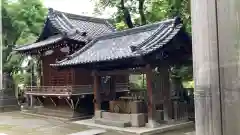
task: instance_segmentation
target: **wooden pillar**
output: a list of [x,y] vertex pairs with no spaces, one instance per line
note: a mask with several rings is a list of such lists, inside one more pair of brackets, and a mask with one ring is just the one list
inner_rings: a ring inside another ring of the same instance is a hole
[[111,77],[110,88],[110,95],[109,100],[112,101],[110,100],[115,100],[116,98],[116,83],[117,85],[116,80],[116,75],[112,75]]
[[153,128],[158,126],[160,125],[156,122],[155,115],[156,111],[155,104],[154,100],[155,102],[153,95],[154,97],[153,86],[153,76],[152,67],[149,65],[147,65],[146,68],[146,80],[148,101],[148,121],[147,126]]
[[152,70],[150,66],[151,65],[147,65],[146,70],[146,78],[147,88],[148,102],[148,119],[152,119],[153,115],[153,110],[154,112],[153,107],[153,100],[152,85]]
[[43,56],[44,55],[40,54],[40,67],[41,65],[40,70],[40,86],[43,86],[44,85],[44,81],[43,70],[44,66],[43,68]]
[[169,122],[173,120],[173,107],[171,99],[170,81],[169,73],[168,69],[169,69],[167,65],[159,65],[158,70],[158,71],[160,74],[159,78],[159,82],[157,83],[160,83],[161,87],[160,86],[160,91],[162,91],[163,102],[164,120],[165,121]]
[[93,85],[94,99],[94,107],[95,111],[101,110],[101,104],[100,89],[100,78],[99,74],[95,71],[93,73],[93,77],[94,81],[93,79]]
[[[34,76],[34,61],[35,60],[31,59],[31,65],[30,63],[31,67],[31,90],[32,92],[32,87],[37,85],[35,85]],[[34,99],[33,95],[30,95],[30,106],[33,107],[35,106],[34,102],[35,104]]]
[[196,135],[236,135],[240,134],[240,108],[239,110],[240,102],[240,93],[239,89],[240,79],[240,63],[239,59],[240,41],[240,24],[239,20],[240,16],[240,0],[192,0],[191,6],[192,16],[193,50],[194,69],[195,93]]

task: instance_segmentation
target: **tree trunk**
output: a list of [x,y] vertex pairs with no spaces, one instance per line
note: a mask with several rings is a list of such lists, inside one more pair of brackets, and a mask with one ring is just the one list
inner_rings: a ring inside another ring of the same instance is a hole
[[183,0],[170,0],[168,1],[170,8],[170,12],[169,10],[170,16],[171,17],[179,16],[181,11],[180,12],[181,8],[181,5]]
[[120,4],[121,6],[121,10],[123,11],[125,23],[127,24],[128,28],[133,28],[133,24],[131,18],[131,16],[128,9],[124,6],[124,0],[121,0]]
[[139,0],[139,8],[138,6],[140,16],[141,18],[141,25],[145,25],[146,23],[146,18],[144,13],[144,9],[142,8],[144,8],[144,4],[145,0]]

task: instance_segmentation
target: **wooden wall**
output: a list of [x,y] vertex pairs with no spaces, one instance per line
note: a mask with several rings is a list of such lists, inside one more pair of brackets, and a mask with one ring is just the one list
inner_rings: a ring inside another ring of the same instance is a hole
[[[42,81],[43,81],[42,85],[45,86],[57,86],[76,85],[88,85],[93,84],[93,78],[91,75],[91,70],[76,68],[72,68],[60,70],[58,70],[55,68],[50,66],[50,64],[52,64],[56,62],[56,59],[60,59],[61,60],[65,58],[66,55],[67,54],[60,51],[60,48],[53,49],[54,52],[51,55],[45,56],[42,57],[43,69],[43,76]],[[127,75],[117,75],[116,78],[116,82],[119,83],[128,83],[129,79],[129,76]]]
[[93,79],[91,75],[91,71],[90,70],[77,68],[78,69],[73,69],[74,75],[73,73],[74,77],[74,85],[88,85],[93,84]]
[[59,59],[63,59],[65,57],[66,53],[61,52],[60,49],[61,48],[57,48],[52,50],[54,51],[51,55],[45,56],[44,55],[42,59],[43,67],[43,86],[57,86],[72,85],[73,83],[73,74],[71,69],[58,70],[50,66],[50,64],[54,64],[55,63],[57,58]]

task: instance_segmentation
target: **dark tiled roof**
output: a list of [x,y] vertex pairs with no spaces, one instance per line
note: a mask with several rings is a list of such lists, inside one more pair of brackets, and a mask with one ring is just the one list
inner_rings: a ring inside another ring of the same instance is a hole
[[45,40],[31,44],[23,45],[19,46],[13,49],[16,51],[24,51],[33,49],[41,47],[44,47],[50,44],[56,43],[57,42],[63,39],[64,38],[63,36],[59,34],[59,35],[52,36],[50,37]]
[[59,62],[56,64],[52,64],[52,66],[62,66],[82,64],[115,60],[125,58],[141,56],[148,54],[155,50],[160,48],[164,45],[168,43],[178,32],[181,29],[182,25],[180,22],[179,18],[176,18],[165,21],[132,29],[119,32],[115,32],[110,34],[104,35],[95,39],[95,40],[91,42],[83,48],[69,57],[69,58]]
[[52,28],[56,30],[59,35],[59,36],[48,37],[47,39],[40,39],[35,43],[19,47],[14,50],[31,50],[31,49],[43,47],[52,43],[54,43],[55,40],[58,41],[62,39],[64,37],[75,40],[79,41],[88,42],[94,38],[103,34],[110,33],[115,31],[114,27],[107,21],[109,20],[99,18],[76,15],[68,13],[58,11],[51,9],[50,8],[48,14],[42,34],[46,34],[46,29],[51,29],[48,27],[54,27]]
[[[91,39],[101,35],[102,34],[109,33],[115,31],[114,27],[105,19],[103,19],[91,17],[84,16],[71,14],[58,11],[51,9],[49,9],[49,11],[48,18],[53,26],[62,33],[66,35],[68,35],[68,37],[75,40],[86,41],[89,39]],[[86,32],[86,36],[82,36],[83,31],[84,32]]]

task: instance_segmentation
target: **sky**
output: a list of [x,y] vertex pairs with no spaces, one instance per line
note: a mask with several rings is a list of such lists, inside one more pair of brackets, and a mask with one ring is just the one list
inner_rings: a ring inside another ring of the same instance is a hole
[[[50,7],[57,10],[65,12],[77,14],[90,16],[94,16],[94,4],[93,0],[43,0],[44,5],[49,8]],[[96,16],[98,17],[105,18],[109,18],[110,16],[114,11],[114,9],[108,9],[100,16]]]

